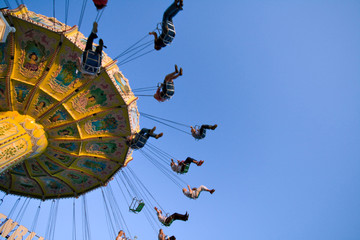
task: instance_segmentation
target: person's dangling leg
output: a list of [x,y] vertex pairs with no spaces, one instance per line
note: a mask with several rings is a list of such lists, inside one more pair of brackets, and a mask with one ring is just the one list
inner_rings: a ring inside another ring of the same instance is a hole
[[174,3],[171,4],[165,11],[163,15],[163,24],[167,22],[168,21],[172,21],[172,19],[181,9],[177,4],[177,3],[175,0]]
[[85,51],[90,50],[92,50],[93,40],[97,38],[98,37],[96,33],[97,33],[97,24],[95,21],[93,24],[93,28],[91,33],[88,38],[87,41],[85,49]]
[[207,186],[201,185],[200,187],[196,188],[195,188],[192,190],[196,192],[196,198],[198,198],[201,192],[204,191],[210,192],[211,194],[216,190],[214,189],[211,190],[206,187]]
[[150,137],[152,137],[157,139],[163,136],[163,133],[157,134],[154,133],[154,132],[156,129],[156,127],[154,127],[146,134]]
[[95,52],[100,55],[101,55],[103,50],[104,44],[102,39],[100,39],[99,42],[99,44],[96,48]]
[[201,166],[202,165],[204,161],[202,160],[198,161],[190,157],[187,157],[184,162],[186,164],[194,163],[195,164],[198,166]]
[[175,213],[173,214],[169,217],[167,218],[171,218],[173,220],[178,220],[187,221],[189,216],[187,212],[185,215],[177,213]]

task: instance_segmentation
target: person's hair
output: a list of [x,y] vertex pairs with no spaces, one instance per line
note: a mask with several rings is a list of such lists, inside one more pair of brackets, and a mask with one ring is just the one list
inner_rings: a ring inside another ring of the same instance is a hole
[[187,192],[186,191],[186,188],[182,188],[183,193]]
[[172,236],[168,239],[172,240],[176,240],[176,237],[174,236]]
[[156,44],[156,40],[155,42],[154,49],[158,51],[162,48],[163,47],[161,47]]

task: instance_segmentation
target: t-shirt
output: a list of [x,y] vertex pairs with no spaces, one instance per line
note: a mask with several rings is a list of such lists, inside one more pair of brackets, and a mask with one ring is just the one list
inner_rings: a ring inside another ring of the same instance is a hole
[[159,234],[158,236],[158,240],[163,240],[163,239],[164,235],[166,237],[164,239],[167,240],[168,238],[169,237],[164,234]]
[[171,166],[172,170],[178,173],[182,172],[181,171],[182,166],[175,163],[176,164],[174,164]]
[[193,199],[197,198],[196,194],[197,196],[197,191],[195,190],[193,190],[191,194],[189,191],[184,192],[184,195],[192,199]]
[[196,132],[194,133],[192,133],[192,135],[194,138],[199,140],[205,138],[206,134],[206,130],[204,128],[203,131],[201,135],[200,134],[200,130],[196,130]]
[[166,217],[162,215],[159,213],[157,213],[158,218],[161,223],[165,224]]

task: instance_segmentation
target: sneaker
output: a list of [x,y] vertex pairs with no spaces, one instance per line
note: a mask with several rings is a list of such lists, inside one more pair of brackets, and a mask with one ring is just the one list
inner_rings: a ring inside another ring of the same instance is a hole
[[182,76],[183,74],[183,69],[181,67],[180,70],[179,75]]
[[163,133],[159,133],[161,134],[158,134],[154,137],[157,139],[163,136]]
[[215,189],[212,189],[210,192],[212,195],[215,191]]
[[176,73],[180,72],[178,71],[178,67],[175,63],[175,73]]
[[201,166],[204,162],[203,160],[200,160],[197,165],[197,166]]
[[216,124],[210,127],[211,130],[215,130],[216,129],[218,125]]
[[157,126],[153,127],[150,131],[151,134],[154,133],[155,129],[156,131],[156,127]]

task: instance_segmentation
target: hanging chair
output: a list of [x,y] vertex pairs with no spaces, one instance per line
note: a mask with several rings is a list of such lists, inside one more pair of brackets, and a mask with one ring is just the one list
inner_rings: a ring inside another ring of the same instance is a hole
[[160,30],[162,29],[162,24],[164,23],[158,23],[156,30],[158,31],[160,37],[165,45],[170,45],[175,37],[175,33],[176,34],[174,25],[171,21],[167,21],[166,23],[167,27],[167,31],[165,33],[164,30],[161,34]]
[[[100,73],[101,64],[102,58],[102,56],[94,51],[90,50],[88,50],[83,53],[83,55],[81,65],[81,72],[84,74],[92,75],[96,75]],[[85,62],[84,60],[85,58]]]
[[142,200],[138,200],[135,196],[132,201],[132,202],[129,207],[129,211],[133,212],[134,213],[138,213],[142,210],[145,205],[145,204]]
[[188,172],[190,167],[190,164],[185,164],[184,170],[181,172],[180,173],[180,174],[184,174]]

